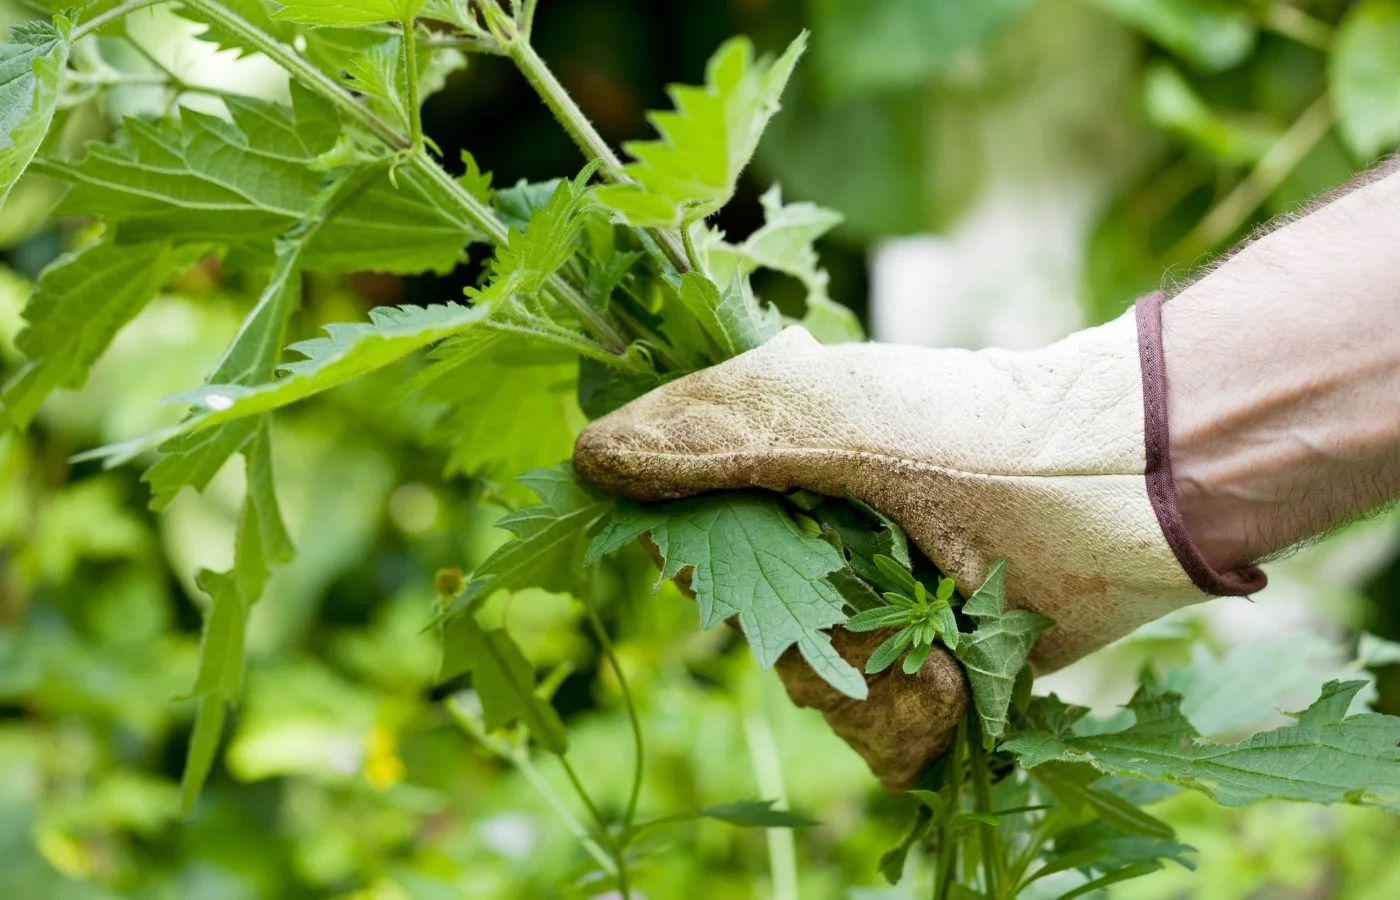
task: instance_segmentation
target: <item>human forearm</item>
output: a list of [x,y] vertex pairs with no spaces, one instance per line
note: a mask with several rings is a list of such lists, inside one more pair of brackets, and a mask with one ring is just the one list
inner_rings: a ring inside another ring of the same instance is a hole
[[1335,527],[1400,495],[1400,172],[1390,171],[1252,244],[1163,306],[1163,341],[1167,371],[1172,465],[1185,523],[1208,562],[1223,572],[1261,558]]

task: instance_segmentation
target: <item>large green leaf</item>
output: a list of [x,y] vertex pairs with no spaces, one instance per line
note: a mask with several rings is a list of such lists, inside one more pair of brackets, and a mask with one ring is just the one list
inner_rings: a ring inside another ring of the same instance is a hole
[[720,292],[709,278],[700,273],[692,272],[681,276],[679,294],[682,305],[696,320],[718,350],[713,359],[721,361],[760,346],[781,329],[782,321],[777,309],[761,303],[748,288],[747,279],[736,271],[724,291]]
[[1296,715],[1296,723],[1235,743],[1217,743],[1202,737],[1181,712],[1179,695],[1164,692],[1154,683],[1143,684],[1127,707],[1136,719],[1128,729],[1084,736],[1061,729],[1031,729],[1004,741],[1001,748],[1015,754],[1030,769],[1050,761],[1087,763],[1102,772],[1141,779],[1163,781],[1203,791],[1224,805],[1235,806],[1267,799],[1378,805],[1400,812],[1400,718],[1371,713],[1347,716],[1348,709],[1364,682],[1330,682],[1308,709]]
[[471,581],[452,611],[468,615],[495,591],[537,587],[556,592],[572,591],[579,577],[589,530],[610,508],[612,501],[600,492],[578,482],[569,464],[561,464],[553,468],[534,471],[519,476],[519,480],[540,498],[540,503],[521,508],[498,521],[497,526],[511,532],[515,537],[497,549],[473,572]]
[[387,22],[397,22],[414,18],[424,0],[286,0],[272,18],[311,25],[334,26],[366,25]]
[[821,267],[813,242],[842,222],[841,214],[807,202],[783,204],[780,188],[776,184],[759,198],[765,216],[764,223],[739,245],[718,242],[710,247],[708,253],[711,273],[718,283],[729,284],[735,270],[746,276],[761,267],[789,275],[801,281],[806,289],[806,312],[801,322],[820,342],[833,343],[863,340],[864,332],[853,312],[828,297],[828,274]]
[[432,429],[432,439],[448,448],[448,472],[488,477],[500,483],[508,496],[516,496],[528,490],[513,478],[521,472],[547,467],[568,456],[578,434],[586,422],[575,395],[576,358],[556,350],[532,349],[525,338],[478,332],[494,339],[468,362],[450,367],[450,375],[432,379],[420,396],[443,407]]
[[[155,240],[220,243],[263,255],[276,237],[305,217],[329,176],[318,168],[317,159],[331,150],[342,131],[332,107],[293,84],[291,108],[252,98],[226,98],[231,122],[182,107],[179,122],[156,125],[133,119],[126,120],[122,141],[116,144],[90,144],[85,158],[68,166],[45,165],[46,172],[73,185],[57,208],[60,214],[97,215],[116,225],[119,242]],[[451,213],[443,198],[406,168],[392,174],[386,166],[342,204],[336,215],[304,249],[301,264],[307,269],[342,271],[375,270],[398,273],[449,270],[463,258],[463,245],[480,237]]]
[[1400,144],[1400,0],[1362,0],[1348,10],[1339,27],[1332,45],[1330,84],[1341,136],[1356,155],[1368,160]]
[[688,569],[703,628],[711,628],[735,616],[761,666],[768,668],[794,643],[805,660],[830,685],[849,696],[864,700],[868,690],[864,678],[835,651],[825,630],[846,620],[841,594],[826,578],[845,565],[840,553],[825,539],[801,530],[788,513],[781,498],[760,493],[723,493],[647,506],[621,500],[588,551],[588,560],[597,559],[649,533],[664,560],[660,577],[669,579]]
[[171,276],[193,260],[194,252],[173,250],[167,241],[118,246],[106,236],[52,262],[40,276],[37,289],[24,310],[28,326],[17,338],[16,345],[30,360],[3,388],[3,413],[20,428],[28,425],[44,398],[55,389],[82,387],[92,366],[122,327],[135,317]]
[[781,94],[807,41],[803,34],[777,60],[755,60],[752,44],[745,38],[733,38],[720,47],[708,63],[705,87],[675,85],[669,89],[676,111],[650,114],[661,140],[629,143],[624,147],[636,161],[624,167],[626,173],[636,184],[598,188],[597,198],[637,226],[677,227],[683,222],[701,218],[721,209],[733,194],[739,174],[748,163],[770,118],[777,112]]
[[443,659],[439,677],[443,680],[468,671],[473,675],[473,686],[481,700],[484,724],[489,731],[516,721],[527,727],[535,741],[551,752],[562,755],[567,749],[567,735],[563,722],[550,704],[535,693],[534,669],[504,628],[487,629],[480,626],[472,613],[454,617],[445,625]]
[[211,601],[204,622],[199,670],[191,696],[201,699],[181,787],[185,811],[192,807],[211,768],[228,707],[236,703],[241,694],[248,614],[264,589],[273,567],[289,560],[294,552],[282,520],[275,493],[270,442],[265,423],[261,424],[244,450],[247,489],[236,532],[234,566],[227,572],[201,571],[196,581]]
[[48,130],[59,101],[60,84],[69,54],[69,22],[64,16],[55,16],[53,23],[29,22],[19,24],[11,30],[9,42],[0,45],[0,209],[3,205],[11,189],[26,169]]
[[855,0],[807,0],[814,37],[814,55],[821,77],[833,94],[845,95],[922,85],[937,75],[961,54],[979,49],[995,32],[1028,5],[1028,0],[885,0],[876,4]]
[[1031,649],[1037,637],[1054,623],[1046,617],[1023,610],[1005,610],[1005,561],[997,561],[991,568],[985,583],[964,603],[963,612],[978,624],[973,634],[962,636],[954,653],[966,670],[974,703],[980,722],[985,745],[990,750],[1006,731],[1007,719],[1018,675],[1026,664]]

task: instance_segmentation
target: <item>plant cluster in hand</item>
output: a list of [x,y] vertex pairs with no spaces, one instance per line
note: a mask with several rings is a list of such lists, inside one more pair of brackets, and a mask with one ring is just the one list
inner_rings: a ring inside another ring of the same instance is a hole
[[[1138,808],[1167,790],[1192,787],[1231,805],[1271,798],[1400,806],[1400,719],[1348,712],[1359,683],[1331,683],[1293,725],[1229,745],[1201,738],[1172,693],[1146,678],[1123,721],[1095,722],[1053,698],[1032,698],[1028,653],[1049,620],[1004,606],[1002,562],[982,586],[955,585],[910,546],[897,525],[855,500],[741,491],[648,506],[615,499],[581,483],[561,464],[581,415],[599,416],[667,381],[757,347],[784,327],[783,316],[753,295],[749,277],[761,267],[798,279],[806,289],[805,326],[822,341],[859,340],[855,317],[831,300],[812,242],[840,221],[833,212],[765,193],[763,226],[737,244],[705,223],[730,200],[806,44],[801,37],[776,58],[758,58],[747,39],[730,40],[710,59],[704,86],[671,88],[675,110],[652,115],[659,138],[626,146],[627,164],[599,137],[531,46],[532,0],[365,0],[360,3],[181,0],[175,13],[206,26],[203,39],[270,58],[291,76],[289,104],[221,94],[227,118],[199,113],[174,102],[193,89],[166,71],[171,111],[159,120],[128,118],[118,135],[69,160],[45,152],[101,55],[84,49],[99,35],[124,42],[122,16],[152,2],[127,0],[16,27],[0,51],[0,200],[29,167],[69,186],[57,212],[101,220],[101,234],[47,268],[27,309],[19,347],[31,361],[3,388],[4,418],[23,429],[52,390],[79,387],[110,341],[173,276],[211,254],[263,287],[207,383],[175,398],[192,412],[167,431],[93,453],[113,464],[141,457],[158,511],[187,486],[202,490],[233,456],[242,457],[247,483],[231,569],[198,575],[208,600],[199,673],[190,695],[200,703],[185,774],[185,805],[192,805],[214,761],[226,715],[240,695],[247,620],[272,571],[294,554],[277,502],[270,414],[357,378],[394,367],[396,395],[433,419],[424,439],[445,451],[449,471],[496,481],[515,510],[498,523],[514,536],[464,579],[440,578],[444,680],[470,674],[472,690],[449,701],[451,714],[484,748],[531,772],[531,746],[559,756],[589,821],[550,795],[596,864],[586,883],[630,894],[630,875],[650,830],[700,816],[769,829],[808,823],[763,801],[743,802],[644,821],[637,817],[644,747],[641,725],[595,605],[605,595],[611,556],[649,535],[668,578],[687,570],[703,627],[735,620],[764,668],[792,648],[832,687],[857,701],[867,696],[866,675],[915,673],[939,644],[965,666],[973,702],[950,752],[925,775],[906,840],[881,863],[895,881],[912,846],[927,844],[936,858],[934,896],[1009,898],[1057,878],[1067,899],[1185,858],[1169,827]],[[635,780],[623,817],[609,821],[568,762],[569,733],[529,661],[507,632],[477,618],[493,593],[531,587],[574,594],[616,670],[634,727]],[[587,164],[571,177],[501,189],[465,155],[460,176],[448,174],[421,128],[420,104],[475,52],[511,58],[578,145]],[[481,283],[460,302],[372,310],[369,321],[328,325],[325,336],[290,344],[306,273],[447,271],[475,244],[491,252]],[[861,674],[832,648],[830,628],[889,632]]]

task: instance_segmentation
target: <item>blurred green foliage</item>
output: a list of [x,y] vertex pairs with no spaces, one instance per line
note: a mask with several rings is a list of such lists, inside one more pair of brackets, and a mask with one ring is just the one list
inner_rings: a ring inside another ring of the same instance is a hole
[[[206,265],[186,275],[119,338],[82,391],[50,398],[31,433],[0,435],[0,892],[11,898],[553,897],[587,858],[524,775],[486,754],[453,724],[434,687],[438,642],[429,630],[435,569],[475,565],[504,537],[490,525],[520,497],[516,488],[444,473],[451,460],[418,449],[425,428],[390,401],[390,376],[359,381],[277,420],[278,463],[297,560],[275,573],[251,620],[246,690],[210,785],[190,820],[180,821],[178,780],[190,727],[202,601],[193,573],[226,567],[243,486],[237,467],[226,468],[202,494],[182,493],[158,520],[135,470],[69,463],[71,453],[171,423],[157,399],[202,381],[257,290]],[[814,42],[740,196],[719,223],[738,238],[760,223],[759,185],[778,179],[789,196],[842,210],[847,221],[824,245],[834,296],[859,309],[866,290],[865,252],[881,237],[944,229],[972,204],[989,178],[988,142],[1005,143],[1008,118],[1021,123],[1014,159],[1113,171],[1113,189],[1083,247],[1085,317],[1099,320],[1268,219],[1339,183],[1400,142],[1400,3],[1395,0],[886,0],[737,0],[725,5],[689,0],[542,0],[536,45],[611,143],[647,136],[643,110],[662,105],[665,81],[695,82],[711,49],[735,31],[775,49],[805,26]],[[650,763],[642,808],[661,813],[783,791],[793,808],[823,822],[797,838],[799,897],[914,897],[922,860],[901,889],[881,888],[875,862],[898,838],[908,800],[881,795],[861,763],[814,715],[795,710],[727,632],[697,633],[690,606],[669,585],[650,597],[648,564],[638,553],[621,596],[636,598],[603,610],[648,728]],[[1392,897],[1400,890],[1399,823],[1377,812],[1277,806],[1225,811],[1191,794],[1154,806],[1198,850],[1199,871],[1162,873],[1115,895],[1129,898]],[[556,704],[569,723],[574,756],[605,806],[625,803],[629,736],[615,681],[571,598],[533,590],[496,597],[492,605],[538,668],[559,674]],[[527,88],[501,61],[484,59],[450,81],[426,108],[426,126],[449,160],[468,147],[501,186],[575,170],[577,154]],[[671,826],[652,835],[660,856],[639,868],[647,897],[773,897],[765,833],[705,822]],[[0,375],[16,371],[20,312],[40,268],[87,236],[84,223],[47,217],[59,191],[34,174],[18,184],[0,218]],[[477,273],[472,263],[440,277],[322,277],[307,286],[304,335],[381,303],[454,300]],[[80,104],[66,112],[65,144],[109,134],[116,115],[152,102],[133,88],[126,108]],[[1373,628],[1400,638],[1400,556],[1371,585]],[[543,408],[515,435],[481,436],[558,449],[578,421]],[[29,18],[26,6],[2,0],[0,25]],[[763,289],[782,305],[801,291],[777,280]],[[1381,704],[1396,712],[1400,686],[1382,677]],[[564,776],[544,761],[540,776],[558,786]]]

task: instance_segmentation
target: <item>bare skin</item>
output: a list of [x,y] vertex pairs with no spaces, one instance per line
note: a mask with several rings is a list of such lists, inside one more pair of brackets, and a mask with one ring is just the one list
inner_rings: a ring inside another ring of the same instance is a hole
[[1310,213],[1258,239],[1164,305],[1163,338],[1167,368],[1173,470],[1185,523],[1208,561],[1222,571],[1265,558],[1335,528],[1400,496],[1400,341],[1394,332],[1400,312],[1400,162],[1393,160]]

